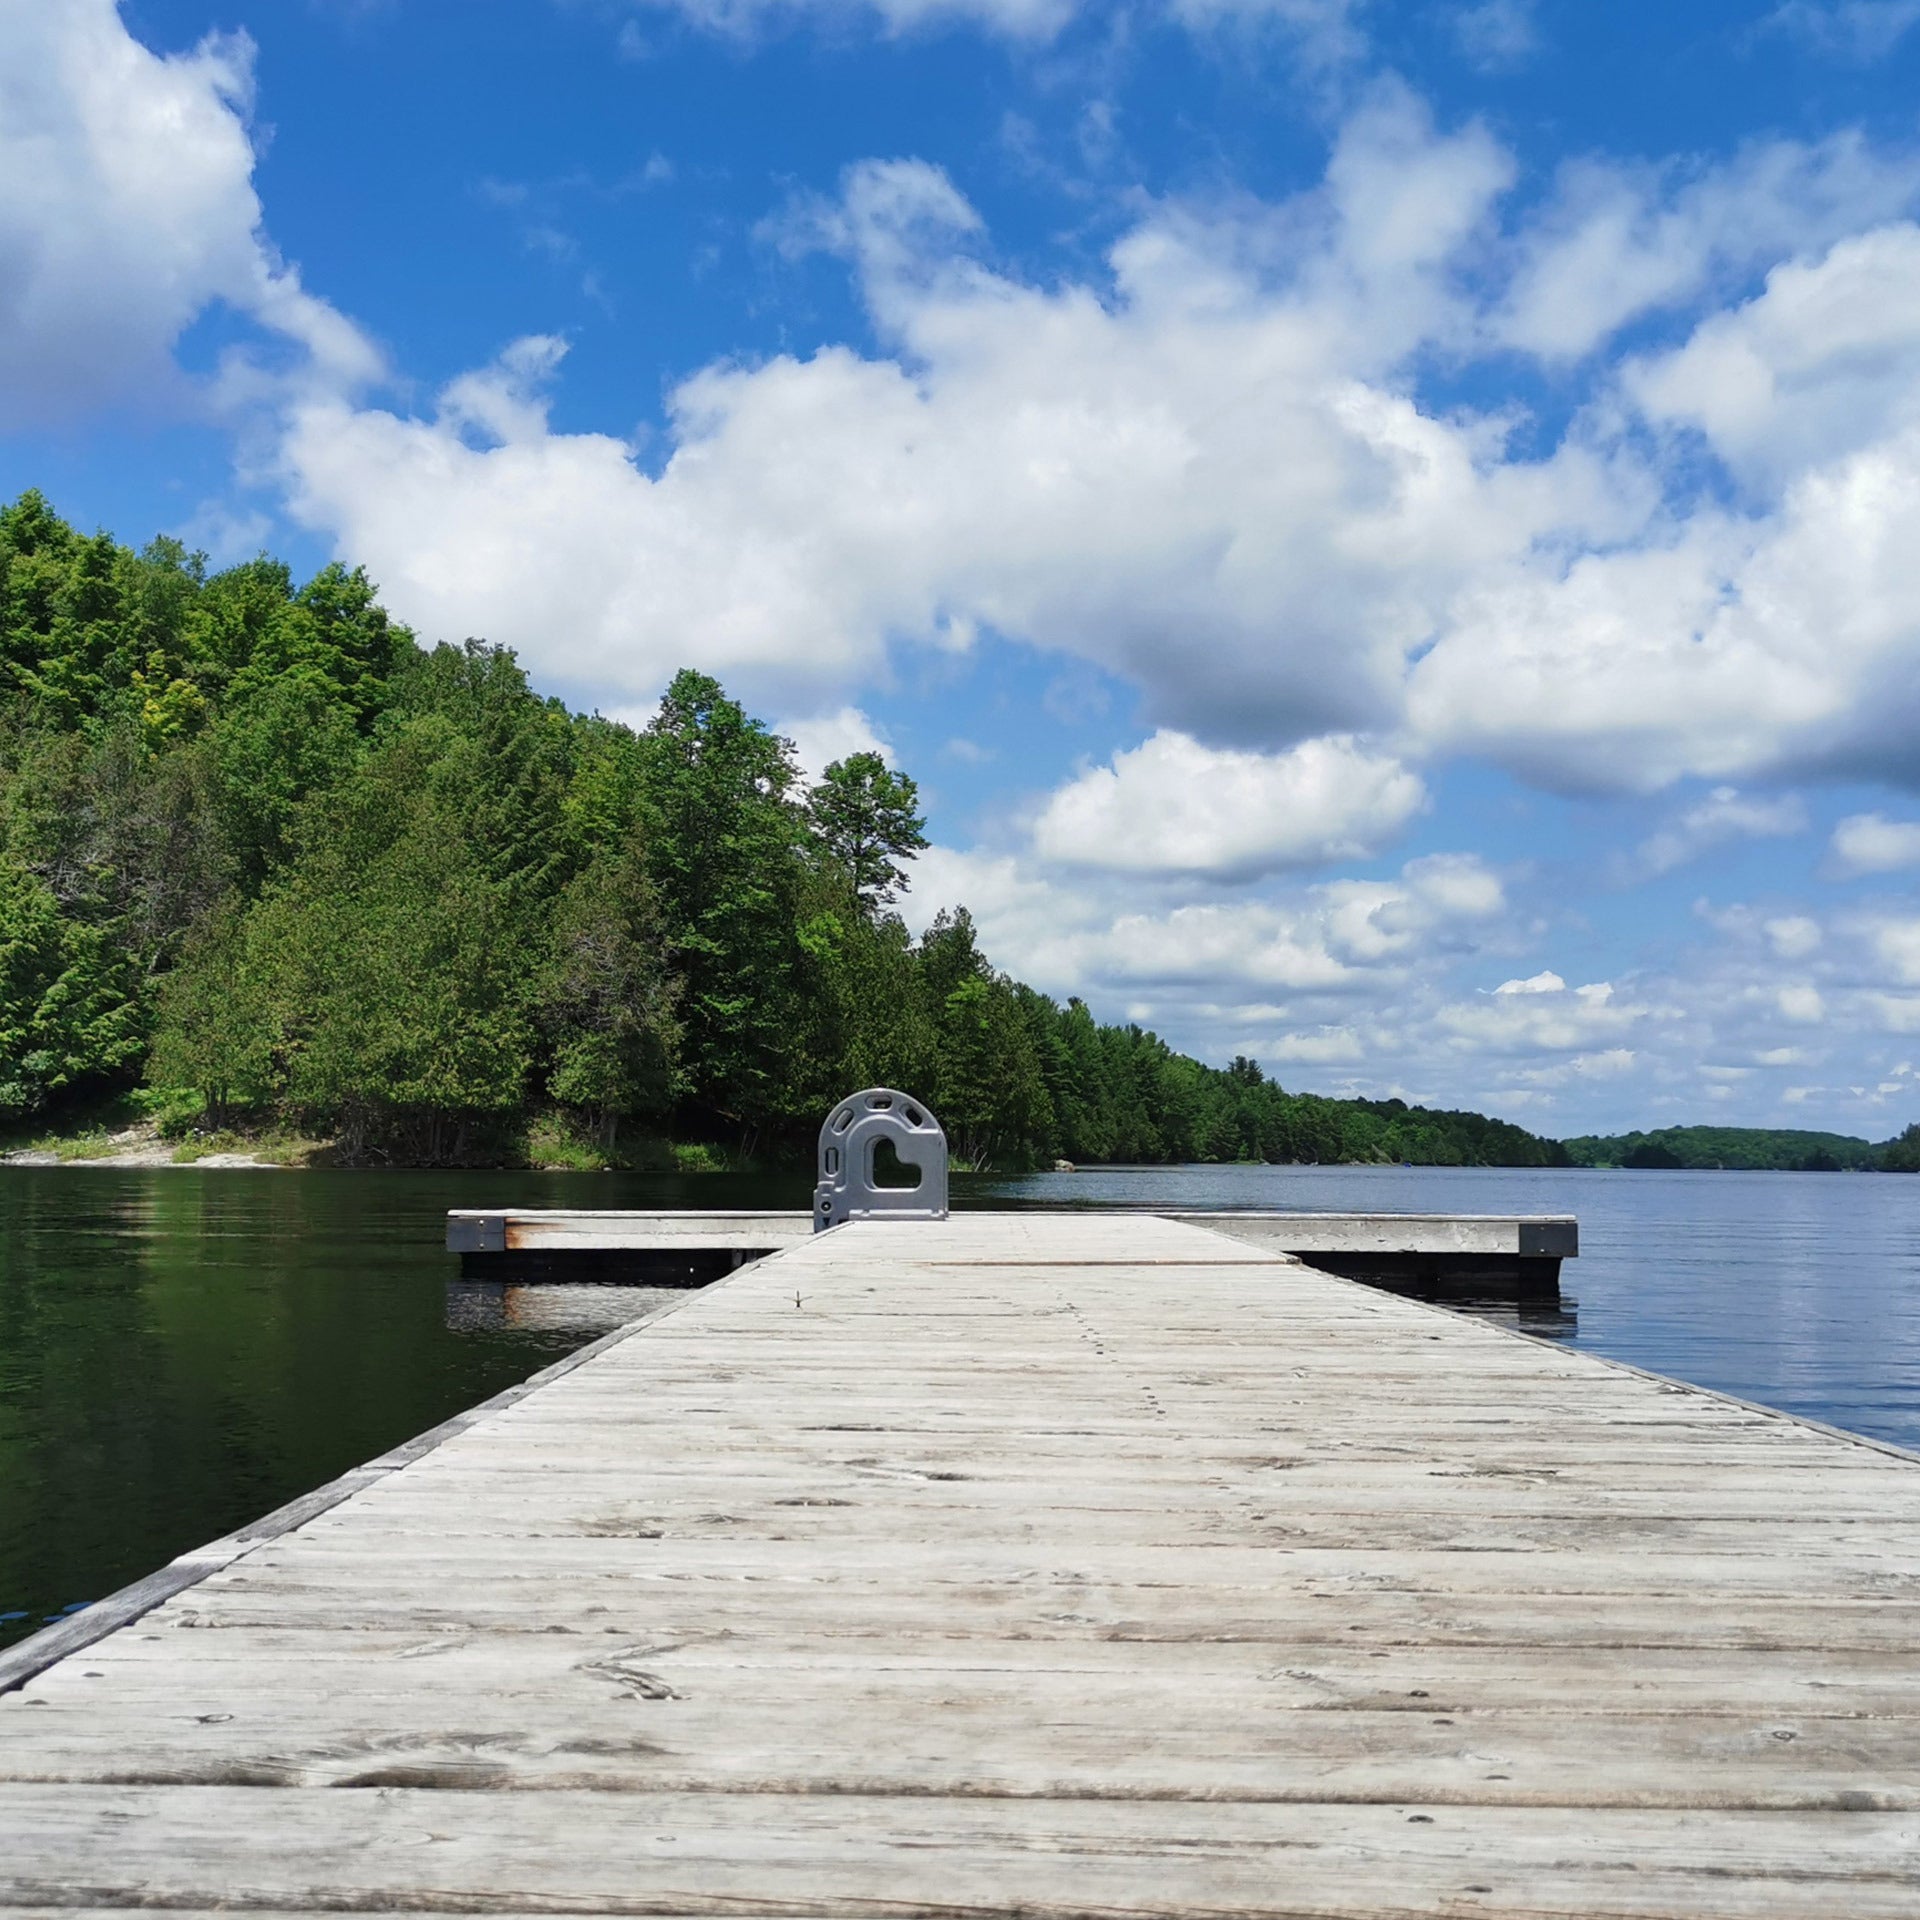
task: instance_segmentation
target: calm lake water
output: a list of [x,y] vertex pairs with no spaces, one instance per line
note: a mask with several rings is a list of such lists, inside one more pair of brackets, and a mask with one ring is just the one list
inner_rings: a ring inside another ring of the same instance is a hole
[[[0,1645],[130,1581],[507,1386],[661,1298],[647,1288],[472,1286],[441,1248],[445,1209],[478,1205],[805,1207],[809,1180],[539,1175],[0,1169]],[[961,1184],[957,1204],[1122,1204],[1425,1212],[1576,1212],[1584,1250],[1563,1283],[1577,1310],[1541,1330],[1586,1349],[1920,1448],[1920,1179],[1891,1176],[1477,1171],[1382,1168],[1115,1169]]]

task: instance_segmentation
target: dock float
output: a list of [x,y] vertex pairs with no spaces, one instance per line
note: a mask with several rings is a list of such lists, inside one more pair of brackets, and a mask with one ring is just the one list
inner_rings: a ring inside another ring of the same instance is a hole
[[[1436,1298],[1501,1290],[1526,1298],[1557,1298],[1562,1260],[1579,1254],[1578,1224],[1572,1216],[1403,1215],[1237,1210],[1162,1213],[1155,1216],[1206,1228],[1350,1277],[1398,1286]],[[651,1279],[702,1282],[747,1261],[810,1239],[815,1224],[809,1211],[737,1211],[458,1209],[447,1214],[447,1249],[463,1256],[463,1273],[474,1278],[561,1279],[641,1273]]]
[[850,1224],[775,1251],[259,1526],[0,1658],[0,1909],[791,1916],[1505,1916],[1507,1920],[1914,1920],[1920,1894],[1920,1458],[1345,1281],[1208,1225],[1079,1211]]

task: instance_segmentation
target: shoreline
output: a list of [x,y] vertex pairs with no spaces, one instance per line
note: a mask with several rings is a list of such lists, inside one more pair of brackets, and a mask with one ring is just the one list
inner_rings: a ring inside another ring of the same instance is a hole
[[97,1127],[62,1140],[52,1136],[47,1143],[18,1147],[0,1154],[0,1166],[102,1168],[208,1168],[218,1170],[294,1170],[302,1164],[302,1155],[273,1159],[240,1147],[195,1153],[192,1141],[167,1140],[153,1121],[141,1121],[109,1131]]
[[350,1169],[372,1171],[423,1171],[736,1173],[768,1170],[757,1163],[735,1164],[727,1154],[703,1143],[639,1142],[633,1162],[609,1164],[569,1149],[576,1143],[562,1140],[560,1153],[542,1154],[538,1127],[525,1156],[464,1163],[454,1170],[428,1163],[342,1158],[338,1141],[324,1137],[273,1134],[256,1135],[230,1130],[169,1138],[154,1119],[84,1127],[64,1135],[53,1133],[0,1150],[0,1167],[252,1170],[284,1172]]

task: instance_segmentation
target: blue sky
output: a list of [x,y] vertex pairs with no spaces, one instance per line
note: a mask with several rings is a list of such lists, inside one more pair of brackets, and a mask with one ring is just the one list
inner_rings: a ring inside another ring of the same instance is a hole
[[1567,0],[1138,0],[222,0],[0,2],[0,493],[40,485],[69,516],[137,541],[165,528],[230,561],[267,546],[307,570],[336,555],[365,565],[425,640],[480,634],[515,646],[543,688],[641,720],[674,667],[702,665],[793,735],[810,764],[877,743],[923,783],[932,828],[910,915],[965,901],[1007,969],[1216,1058],[1251,1051],[1290,1085],[1484,1107],[1552,1132],[1701,1120],[1891,1133],[1920,1114],[1920,258],[1920,0],[1574,5]]

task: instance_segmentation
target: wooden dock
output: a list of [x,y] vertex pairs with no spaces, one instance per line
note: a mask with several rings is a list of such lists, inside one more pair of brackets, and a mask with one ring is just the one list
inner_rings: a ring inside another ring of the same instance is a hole
[[0,1906],[11,1912],[124,1909],[769,1916],[1528,1916],[1915,1920],[1920,1885],[1920,1459],[1357,1286],[1204,1227],[1162,1218],[1087,1214],[962,1214],[940,1224],[856,1224],[791,1245],[261,1527],[206,1549],[134,1601],[1,1657]]
[[[1345,1274],[1390,1283],[1426,1283],[1432,1290],[1502,1288],[1537,1297],[1557,1295],[1562,1260],[1579,1254],[1578,1224],[1572,1216],[1492,1216],[1236,1210],[1210,1213],[1170,1212],[1155,1216],[1205,1228]],[[562,1277],[642,1271],[655,1278],[710,1279],[742,1262],[810,1240],[816,1224],[808,1211],[753,1211],[458,1209],[448,1213],[446,1244],[472,1276]]]

